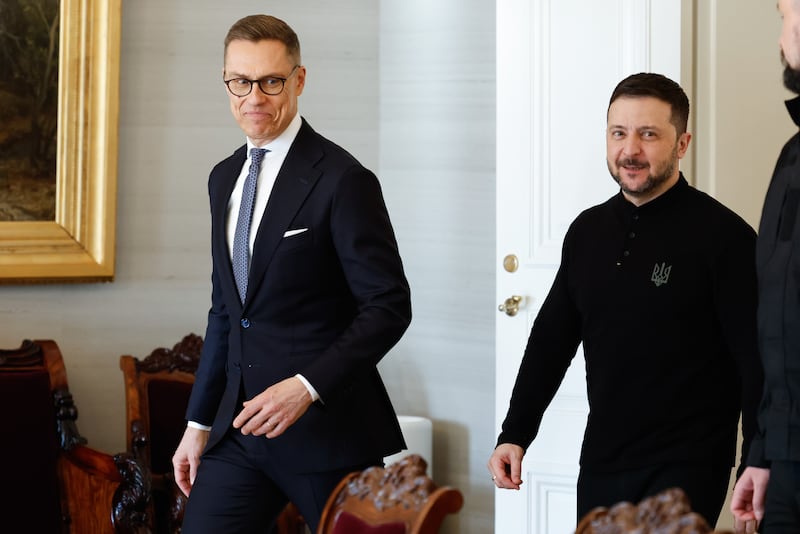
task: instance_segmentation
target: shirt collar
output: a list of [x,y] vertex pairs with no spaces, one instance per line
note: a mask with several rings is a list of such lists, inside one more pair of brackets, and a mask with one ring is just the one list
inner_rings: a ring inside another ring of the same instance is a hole
[[798,126],[800,126],[800,96],[791,99],[786,101],[785,104],[794,123]]
[[678,181],[666,191],[657,197],[638,207],[625,198],[624,194],[620,191],[617,196],[617,204],[624,214],[629,215],[637,212],[641,213],[644,211],[651,213],[655,213],[663,209],[668,209],[690,186],[681,171]]
[[[302,125],[302,120],[298,111],[285,130],[276,138],[260,148],[268,149],[271,154],[280,154],[285,155],[289,150]],[[247,137],[247,150],[248,158],[252,148],[256,148],[251,140]]]

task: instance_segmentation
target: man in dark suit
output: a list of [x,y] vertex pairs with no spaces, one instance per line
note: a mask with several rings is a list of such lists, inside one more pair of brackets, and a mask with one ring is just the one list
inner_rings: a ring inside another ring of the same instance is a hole
[[233,114],[248,141],[212,170],[209,181],[212,228],[212,300],[204,346],[187,413],[188,426],[173,459],[176,482],[189,497],[183,529],[184,534],[264,532],[289,500],[295,503],[313,532],[330,491],[346,473],[382,463],[382,458],[406,447],[395,413],[375,365],[399,339],[410,323],[410,293],[377,177],[341,148],[318,134],[299,115],[297,101],[304,88],[306,69],[301,64],[299,41],[294,31],[281,20],[263,14],[237,20],[226,35],[224,75]]

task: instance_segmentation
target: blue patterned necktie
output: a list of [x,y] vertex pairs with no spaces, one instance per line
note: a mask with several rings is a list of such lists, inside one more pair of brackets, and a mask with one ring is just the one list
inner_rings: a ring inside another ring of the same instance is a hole
[[234,237],[232,253],[232,267],[241,302],[244,303],[247,291],[250,253],[249,248],[249,239],[257,181],[261,162],[267,150],[266,149],[252,148],[250,152],[251,162],[243,188],[240,207]]

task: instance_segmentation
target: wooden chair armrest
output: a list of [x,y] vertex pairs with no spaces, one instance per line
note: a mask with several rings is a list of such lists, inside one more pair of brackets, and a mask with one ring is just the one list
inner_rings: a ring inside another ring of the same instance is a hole
[[150,496],[150,482],[149,473],[128,453],[122,453],[112,456],[84,445],[77,445],[70,450],[62,452],[58,460],[59,483],[61,487],[62,509],[65,515],[64,520],[71,532],[150,534],[148,511]]

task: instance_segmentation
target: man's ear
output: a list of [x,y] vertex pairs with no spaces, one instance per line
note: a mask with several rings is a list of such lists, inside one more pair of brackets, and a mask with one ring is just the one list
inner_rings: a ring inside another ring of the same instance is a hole
[[684,157],[689,147],[692,136],[690,132],[683,132],[678,139],[677,155],[679,159]]

